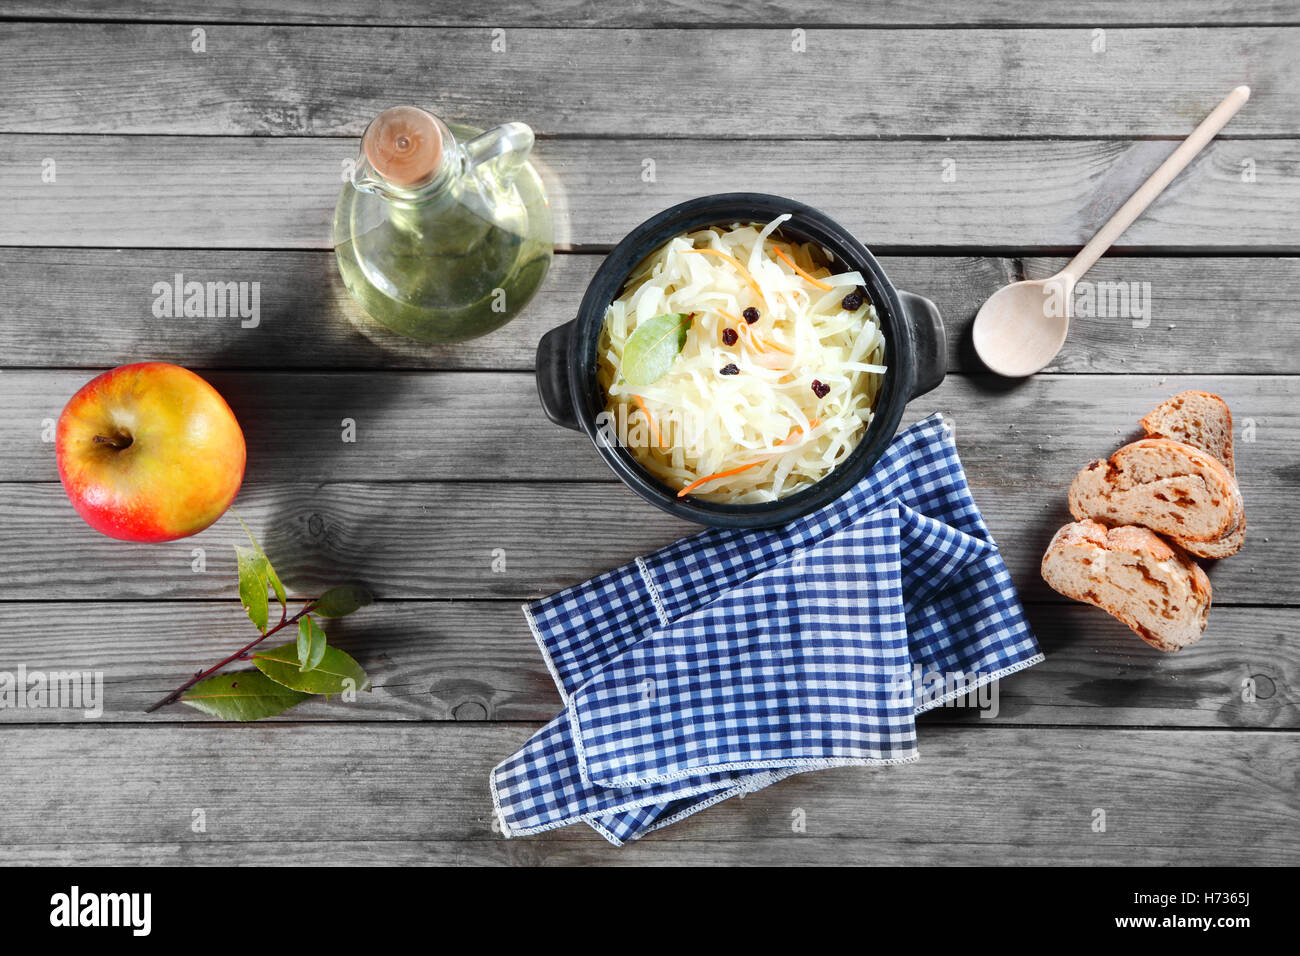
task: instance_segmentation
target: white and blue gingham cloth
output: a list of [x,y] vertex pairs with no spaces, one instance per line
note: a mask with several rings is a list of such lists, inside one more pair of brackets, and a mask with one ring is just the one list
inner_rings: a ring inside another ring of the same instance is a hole
[[[915,715],[1042,659],[1007,571],[973,501],[950,435],[937,414],[901,432],[864,481],[828,507],[778,529],[707,531],[524,608],[566,709],[491,773],[492,797],[503,834],[512,837],[585,821],[616,845],[629,841],[737,794],[753,792],[796,772],[841,765],[902,763],[916,759]],[[923,682],[945,688],[942,694],[917,694]]]

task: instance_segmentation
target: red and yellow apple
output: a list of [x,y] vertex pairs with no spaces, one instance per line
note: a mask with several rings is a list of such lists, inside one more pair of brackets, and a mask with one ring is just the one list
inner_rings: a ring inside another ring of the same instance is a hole
[[148,362],[123,366],[101,374],[81,388],[65,406],[56,429],[56,451],[60,479],[75,509],[92,528],[116,539],[141,542],[163,542],[192,535],[208,527],[227,510],[241,486],[247,453],[241,428],[225,400],[207,381],[189,370],[168,363]]

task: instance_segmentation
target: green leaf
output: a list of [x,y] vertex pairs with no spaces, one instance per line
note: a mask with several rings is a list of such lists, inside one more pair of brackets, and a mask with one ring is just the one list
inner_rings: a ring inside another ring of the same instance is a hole
[[320,664],[326,650],[326,636],[322,629],[307,615],[299,620],[299,632],[296,644],[300,671],[305,672],[313,669]]
[[240,523],[253,546],[255,553],[260,556],[265,565],[266,576],[268,581],[283,609],[287,610],[287,595],[284,587],[267,556],[248,526],[236,512],[235,518]]
[[291,689],[311,694],[338,694],[350,689],[363,690],[369,688],[369,680],[363,668],[350,656],[334,647],[327,647],[320,662],[314,669],[304,672],[300,670],[296,641],[282,646],[254,653],[253,663],[267,677]]
[[182,696],[181,701],[207,714],[224,719],[238,721],[250,721],[279,714],[306,699],[311,695],[290,689],[256,671],[244,671],[235,673],[218,675],[200,682]]
[[266,633],[268,620],[268,571],[269,565],[264,556],[251,549],[236,545],[240,599],[247,612],[250,619],[260,632]]
[[330,618],[336,618],[345,616],[364,606],[371,604],[373,599],[370,593],[362,587],[350,585],[331,588],[314,601],[312,608],[313,613]]
[[624,344],[622,375],[625,381],[631,386],[642,386],[651,384],[666,374],[685,345],[691,319],[687,314],[671,313],[653,317],[639,324]]

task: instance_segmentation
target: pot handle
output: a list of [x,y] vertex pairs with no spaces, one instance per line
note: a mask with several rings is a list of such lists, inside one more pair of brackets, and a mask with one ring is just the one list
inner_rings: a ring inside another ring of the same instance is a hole
[[575,320],[552,329],[543,335],[538,345],[536,357],[536,379],[540,400],[544,411],[550,422],[574,430],[581,430],[571,396],[568,377],[569,348]]
[[947,341],[942,319],[937,307],[929,298],[901,290],[899,296],[913,334],[916,375],[911,398],[916,398],[936,388],[944,380],[947,364]]

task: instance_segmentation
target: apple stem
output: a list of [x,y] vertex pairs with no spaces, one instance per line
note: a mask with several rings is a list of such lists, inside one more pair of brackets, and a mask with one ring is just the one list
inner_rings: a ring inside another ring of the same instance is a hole
[[123,450],[129,447],[133,442],[133,438],[128,434],[119,432],[117,435],[109,437],[100,435],[95,435],[93,441],[97,444],[108,444],[116,450]]
[[206,670],[198,672],[184,684],[146,709],[145,713],[151,713],[180,699],[183,693],[202,680],[237,660],[248,659],[249,652],[260,643],[287,626],[294,623],[315,608],[315,598],[306,604],[294,617],[287,617],[287,608],[283,609],[281,621],[218,663]]

